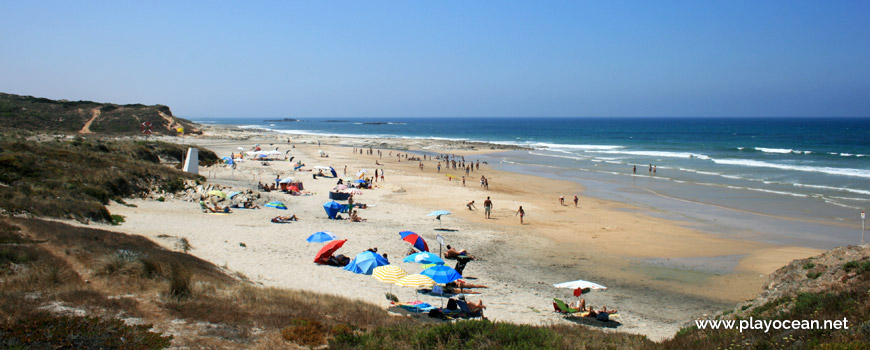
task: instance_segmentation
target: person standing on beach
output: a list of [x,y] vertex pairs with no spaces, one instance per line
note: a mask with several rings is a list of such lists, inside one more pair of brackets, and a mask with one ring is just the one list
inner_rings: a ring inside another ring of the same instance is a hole
[[493,204],[489,197],[489,195],[485,201],[484,200],[485,217],[486,219],[490,219],[491,217],[491,212]]
[[575,205],[575,209],[578,205],[578,201],[579,199],[577,195],[574,195],[573,201]]
[[384,169],[381,169],[380,176],[381,183],[382,182],[384,182]]
[[476,167],[478,171],[479,170],[479,166],[480,164],[479,159],[476,163]]
[[565,205],[564,202],[564,196],[561,196],[559,197],[560,205],[564,206]]
[[652,163],[651,165],[650,163],[648,172],[651,174],[652,174]]
[[515,215],[519,215],[521,224],[523,224],[524,212],[524,211],[522,207],[523,206],[519,206],[519,208]]
[[441,168],[441,164],[442,163],[438,162],[437,167],[437,172],[440,173]]
[[374,181],[377,182],[378,176],[378,169],[375,169]]
[[633,174],[636,174],[636,166],[637,165],[633,166]]
[[462,176],[462,186],[465,187],[465,176]]

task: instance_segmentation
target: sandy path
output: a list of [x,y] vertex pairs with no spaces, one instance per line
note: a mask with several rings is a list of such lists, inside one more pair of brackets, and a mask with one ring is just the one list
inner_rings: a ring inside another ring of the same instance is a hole
[[89,134],[93,132],[90,129],[91,124],[101,115],[101,112],[99,108],[94,108],[92,111],[92,117],[89,119],[78,133],[81,134]]

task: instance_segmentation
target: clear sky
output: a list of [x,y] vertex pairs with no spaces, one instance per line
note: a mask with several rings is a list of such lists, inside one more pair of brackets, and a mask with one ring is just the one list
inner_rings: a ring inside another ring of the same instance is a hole
[[176,115],[195,118],[224,117],[585,116],[870,116],[870,1],[284,1],[264,2],[220,1],[0,1],[0,92],[61,99],[170,105]]

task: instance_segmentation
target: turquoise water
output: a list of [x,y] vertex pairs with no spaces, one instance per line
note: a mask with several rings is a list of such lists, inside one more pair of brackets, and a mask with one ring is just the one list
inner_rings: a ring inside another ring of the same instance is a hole
[[[264,122],[260,119],[240,118],[216,120],[196,120],[205,123],[227,124],[269,129],[280,132],[364,137],[429,138],[481,141],[524,146],[530,150],[504,152],[481,158],[500,168],[581,182],[593,193],[654,208],[669,207],[668,202],[699,203],[716,208],[812,221],[780,226],[790,231],[807,229],[831,231],[837,243],[853,242],[855,224],[860,229],[857,213],[870,203],[870,118],[380,118],[310,119],[297,122]],[[826,222],[832,225],[817,228],[813,222]],[[821,243],[811,245],[824,245],[825,237],[812,238]],[[737,218],[734,222],[759,218]],[[655,174],[648,169],[655,165]],[[688,211],[680,205],[678,211]]]

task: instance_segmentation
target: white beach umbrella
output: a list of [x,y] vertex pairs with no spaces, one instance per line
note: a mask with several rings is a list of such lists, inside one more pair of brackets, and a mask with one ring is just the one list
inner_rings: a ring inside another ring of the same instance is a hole
[[583,280],[577,280],[575,281],[566,282],[555,284],[553,284],[554,287],[559,288],[578,289],[576,288],[585,289],[601,289],[603,290],[608,288],[596,283]]

